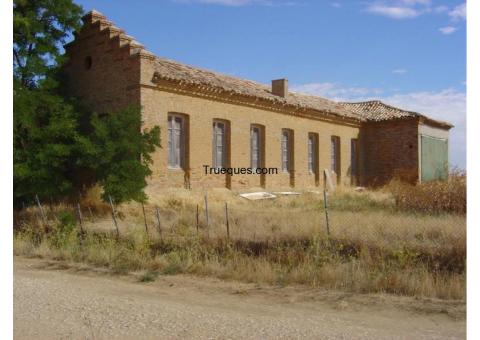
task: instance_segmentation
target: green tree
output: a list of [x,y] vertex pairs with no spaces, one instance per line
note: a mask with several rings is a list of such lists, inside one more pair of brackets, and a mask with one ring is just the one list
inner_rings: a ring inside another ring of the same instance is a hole
[[118,202],[133,200],[142,201],[146,199],[144,191],[146,184],[145,176],[150,175],[151,154],[160,143],[159,128],[155,127],[150,130],[141,130],[141,113],[139,109],[126,109],[100,117],[83,107],[73,98],[66,97],[59,90],[57,75],[63,60],[62,45],[80,25],[82,9],[70,0],[15,0],[13,5],[14,19],[14,141],[14,204],[21,207],[21,201],[31,201],[37,193],[41,198],[62,199],[72,195],[77,198],[78,193],[99,182],[105,189],[104,199],[110,195]]
[[37,86],[38,80],[43,79],[53,70],[54,71],[63,62],[62,46],[71,35],[73,31],[81,28],[81,16],[83,12],[82,8],[69,0],[14,0],[13,9],[13,34],[14,76],[19,82],[20,86],[29,88]]
[[27,89],[19,86],[14,93],[14,137],[13,141],[14,171],[14,195],[18,204],[20,200],[31,201],[36,194],[50,198],[58,198],[69,194],[74,188],[70,170],[75,168],[76,163],[80,162],[88,150],[89,139],[79,134],[77,121],[79,115],[74,106],[68,103],[61,97],[48,91],[37,89]]
[[130,200],[143,201],[147,198],[143,190],[147,184],[145,178],[152,173],[149,167],[152,162],[151,154],[154,152],[155,148],[160,146],[160,130],[158,126],[141,131],[141,113],[139,109],[132,107],[118,112],[100,116],[95,114],[92,119],[93,130],[91,139],[98,151],[94,158],[94,164],[97,183],[101,184],[104,190],[103,199],[107,201],[109,194],[118,202]]
[[118,203],[130,200],[143,201],[147,198],[144,191],[147,176],[151,174],[150,166],[152,162],[151,155],[160,144],[160,130],[157,125],[151,129],[141,129],[141,111],[135,107],[102,115],[92,114],[73,101],[68,101],[54,92],[40,89],[28,89],[19,87],[14,95],[14,197],[16,205],[20,206],[22,201],[32,201],[36,194],[44,198],[52,198],[57,200],[70,196],[75,196],[97,183],[104,188],[103,200],[107,200],[110,194]]

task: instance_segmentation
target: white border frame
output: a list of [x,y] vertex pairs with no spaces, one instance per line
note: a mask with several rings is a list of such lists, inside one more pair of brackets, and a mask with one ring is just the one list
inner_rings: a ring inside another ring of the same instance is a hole
[[479,290],[480,284],[479,266],[480,258],[480,247],[477,245],[480,240],[480,230],[479,226],[480,214],[478,207],[480,206],[480,178],[478,177],[480,169],[480,161],[477,138],[480,127],[480,103],[478,93],[480,93],[480,45],[477,40],[480,35],[480,21],[477,16],[480,12],[480,1],[476,0],[469,0],[467,6],[467,181],[468,185],[467,192],[468,211],[467,218],[467,325],[467,334],[470,339],[477,339],[480,335],[480,326],[478,322],[478,318],[480,314],[480,294]]
[[2,191],[0,206],[1,215],[0,254],[2,261],[1,265],[2,273],[1,277],[0,296],[1,305],[0,310],[0,339],[9,339],[13,338],[13,213],[13,152],[12,148],[13,134],[13,62],[13,2],[7,1],[2,1],[0,5],[0,20],[2,30],[0,36],[0,49],[2,76],[0,79],[0,91],[2,107],[2,124],[0,124],[1,145],[0,150],[0,162],[1,166],[0,187]]

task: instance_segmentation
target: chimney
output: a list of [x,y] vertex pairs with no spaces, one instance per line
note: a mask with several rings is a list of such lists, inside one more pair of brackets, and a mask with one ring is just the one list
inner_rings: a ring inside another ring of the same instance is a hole
[[276,80],[272,80],[272,94],[285,98],[287,96],[288,92],[288,79],[278,79]]

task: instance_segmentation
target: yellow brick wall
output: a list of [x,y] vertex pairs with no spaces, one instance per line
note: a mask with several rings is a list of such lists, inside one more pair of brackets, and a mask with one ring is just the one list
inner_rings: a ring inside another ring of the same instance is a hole
[[[96,112],[118,110],[130,105],[142,105],[145,127],[160,126],[163,148],[157,150],[154,155],[153,174],[149,180],[149,187],[183,187],[188,184],[193,188],[220,187],[245,188],[262,186],[261,175],[205,175],[203,165],[212,165],[212,123],[214,118],[230,121],[230,167],[250,167],[250,124],[257,124],[265,126],[265,167],[278,167],[279,175],[266,175],[263,182],[267,188],[289,188],[294,181],[295,188],[310,188],[323,185],[323,169],[330,169],[331,135],[340,137],[340,158],[341,171],[340,184],[350,186],[351,138],[359,138],[359,183],[363,185],[383,184],[395,176],[400,176],[413,182],[417,180],[419,170],[418,119],[363,124],[361,131],[359,126],[332,120],[317,120],[274,111],[263,108],[234,104],[226,100],[220,101],[171,90],[161,90],[152,81],[155,70],[155,58],[147,53],[138,54],[138,47],[125,45],[127,37],[121,38],[108,21],[87,17],[85,25],[73,43],[66,47],[68,62],[63,68],[66,90]],[[168,154],[167,118],[169,113],[180,113],[189,116],[189,130],[187,171],[167,169]],[[281,172],[281,132],[284,127],[294,131],[294,162],[293,181],[291,174]],[[318,143],[319,179],[308,173],[308,136],[311,132],[318,133]],[[86,57],[91,57],[92,65],[90,69],[85,68]]]
[[[81,100],[89,107],[99,113],[111,110],[120,110],[129,105],[139,105],[139,90],[138,85],[140,77],[140,61],[138,56],[131,55],[129,47],[120,47],[118,39],[112,37],[99,25],[85,25],[79,36],[67,49],[68,63],[61,69],[64,76],[64,85],[67,91]],[[87,69],[85,63],[87,57],[91,58],[91,68]]]
[[[163,148],[158,150],[154,156],[153,175],[149,180],[150,185],[183,187],[189,180],[191,187],[227,186],[227,176],[220,175],[206,176],[202,165],[211,165],[212,146],[211,139],[213,119],[224,119],[231,122],[231,167],[250,167],[250,124],[265,125],[265,167],[278,167],[279,175],[265,175],[265,183],[267,187],[290,187],[290,175],[281,172],[281,157],[280,140],[282,127],[294,130],[294,181],[296,187],[312,187],[316,185],[315,176],[308,173],[307,154],[308,132],[315,132],[319,134],[319,170],[330,169],[330,135],[337,135],[341,137],[342,149],[342,183],[350,183],[347,173],[350,160],[350,139],[358,136],[358,128],[324,122],[253,108],[160,91],[150,88],[141,88],[140,83],[152,86],[151,80],[154,72],[151,59],[144,59],[130,53],[128,48],[120,47],[117,39],[113,38],[101,26],[85,26],[79,38],[68,49],[69,60],[63,69],[67,91],[81,100],[90,108],[97,112],[102,112],[121,109],[129,105],[142,105],[146,126],[160,125],[162,132]],[[181,170],[172,170],[167,168],[167,116],[169,112],[183,113],[189,116],[190,128],[189,177]],[[262,184],[260,175],[235,175],[230,179],[232,188],[245,187],[258,187]],[[91,69],[86,69],[84,60],[88,57],[92,59]]]
[[[231,167],[250,167],[250,124],[260,124],[265,126],[265,167],[278,167],[279,175],[266,175],[266,188],[290,187],[289,175],[281,172],[281,128],[288,128],[294,130],[294,148],[295,188],[315,187],[315,176],[308,173],[308,132],[314,132],[319,134],[319,170],[330,169],[330,142],[332,134],[341,138],[341,174],[342,184],[350,184],[349,172],[350,164],[350,139],[358,137],[359,128],[336,124],[243,106],[157,90],[152,88],[141,88],[141,97],[145,127],[157,125],[161,126],[162,149],[157,150],[154,156],[153,174],[150,183],[155,186],[184,186],[185,173],[180,170],[169,170],[167,166],[168,157],[167,122],[169,113],[180,113],[188,115],[190,124],[189,147],[190,182],[192,188],[216,186],[225,186],[226,180],[225,175],[205,175],[203,165],[212,165],[212,123],[214,119],[229,120],[231,128]],[[234,175],[231,179],[232,188],[260,187],[260,175]]]

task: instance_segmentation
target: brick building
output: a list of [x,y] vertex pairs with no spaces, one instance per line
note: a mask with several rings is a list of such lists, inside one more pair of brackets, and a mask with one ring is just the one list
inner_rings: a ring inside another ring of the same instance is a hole
[[[155,56],[96,11],[91,11],[83,18],[84,25],[73,41],[64,47],[69,58],[64,70],[67,89],[97,113],[121,109],[129,105],[141,106],[145,127],[157,125],[161,127],[162,147],[154,153],[153,175],[149,180],[150,187],[220,187],[237,188],[260,187],[272,188],[289,187],[305,188],[323,185],[323,170],[328,169],[340,185],[369,185],[382,184],[396,176],[413,182],[446,177],[448,169],[448,132],[452,125],[429,118],[421,114],[389,106],[378,101],[355,103],[340,103],[319,97],[289,92],[287,79],[273,80],[270,86],[236,78],[189,66]],[[217,168],[278,168],[278,174],[206,174],[206,166]]]

